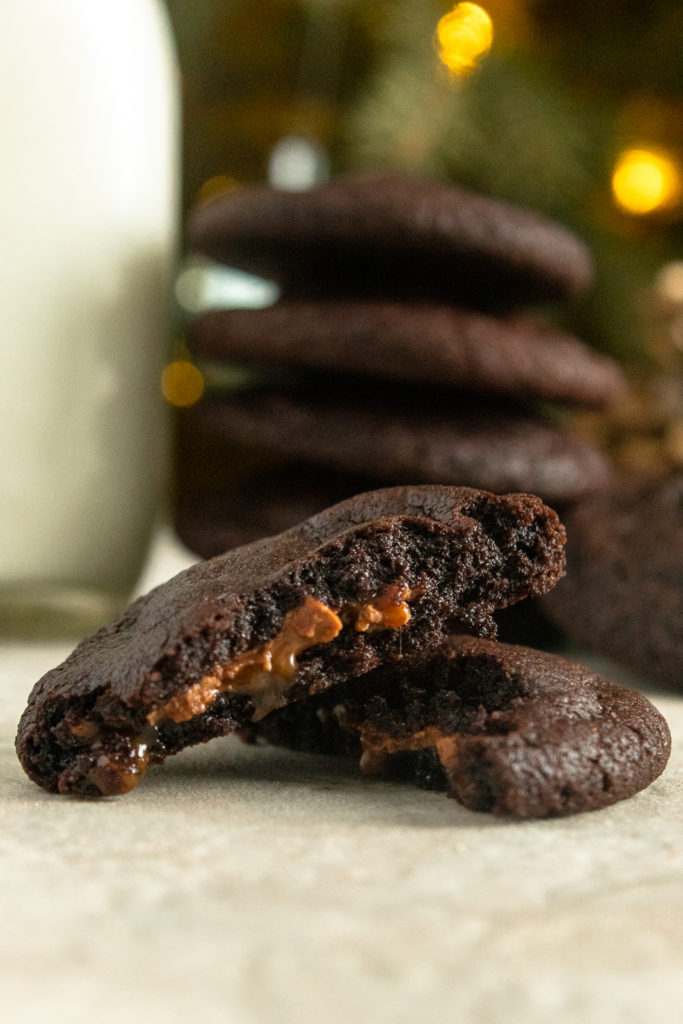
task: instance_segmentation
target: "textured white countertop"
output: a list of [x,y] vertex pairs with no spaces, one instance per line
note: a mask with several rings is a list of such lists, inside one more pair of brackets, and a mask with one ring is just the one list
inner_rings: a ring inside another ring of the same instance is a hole
[[[553,821],[516,823],[469,812],[443,796],[392,782],[361,779],[333,759],[244,746],[231,738],[186,751],[151,772],[140,787],[127,797],[90,803],[47,795],[26,779],[14,755],[14,731],[32,682],[66,655],[71,645],[2,643],[0,647],[0,884],[2,891],[0,974],[3,1019],[11,1024],[144,1021],[285,1024],[415,1024],[438,1019],[474,1024],[573,1022],[580,1024],[683,1022],[683,697],[653,696],[671,726],[675,745],[668,769],[648,790],[607,810]],[[142,587],[175,573],[189,558],[165,535],[156,547]]]

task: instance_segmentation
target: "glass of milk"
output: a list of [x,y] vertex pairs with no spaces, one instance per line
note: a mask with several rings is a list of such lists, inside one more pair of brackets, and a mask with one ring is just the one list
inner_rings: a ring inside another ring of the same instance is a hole
[[0,9],[0,127],[3,154],[0,169],[0,297],[3,305],[0,349],[0,635],[84,632],[104,621],[126,601],[143,565],[158,504],[164,468],[164,410],[158,379],[168,352],[169,298],[177,235],[178,133],[177,75],[169,27],[161,0],[3,0]]

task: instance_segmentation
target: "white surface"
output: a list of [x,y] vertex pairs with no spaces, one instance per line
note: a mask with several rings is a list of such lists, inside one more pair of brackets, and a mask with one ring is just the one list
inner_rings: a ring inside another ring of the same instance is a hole
[[[68,653],[63,645],[0,645],[0,723],[2,939],[0,953],[3,1019],[13,1024],[135,1021],[328,1024],[443,1021],[471,1024],[574,1022],[582,1024],[639,1024],[683,1021],[683,698],[656,698],[674,734],[674,754],[665,775],[642,794],[603,811],[555,821],[514,823],[468,812],[443,796],[388,782],[363,780],[332,759],[245,747],[230,739],[187,751],[158,768],[128,797],[90,803],[45,794],[25,778],[13,752],[14,731],[31,683]],[[155,552],[144,585],[186,565],[187,557],[165,539]]]

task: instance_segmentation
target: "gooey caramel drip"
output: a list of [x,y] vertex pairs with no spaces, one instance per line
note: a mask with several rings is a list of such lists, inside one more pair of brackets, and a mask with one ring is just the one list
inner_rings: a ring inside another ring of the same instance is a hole
[[357,610],[354,627],[357,632],[364,632],[375,629],[399,628],[407,624],[410,619],[410,609],[407,602],[411,595],[410,589],[403,585],[396,585],[387,589],[384,594],[377,598],[373,602],[361,605]]
[[297,657],[309,647],[334,640],[349,618],[357,632],[389,628],[400,628],[410,620],[410,610],[407,603],[412,593],[405,585],[394,585],[372,601],[361,605],[344,605],[338,614],[321,602],[307,595],[301,605],[286,614],[280,632],[270,641],[239,654],[225,665],[217,665],[205,676],[181,694],[176,695],[148,714],[147,718],[151,726],[163,720],[181,723],[205,711],[221,692],[240,692],[254,697],[255,709],[252,719],[256,721],[282,704],[282,697],[290,687],[297,668]]
[[86,782],[97,789],[103,796],[114,796],[129,793],[144,777],[148,764],[148,749],[145,743],[133,740],[129,749],[123,753],[101,753],[85,776]]

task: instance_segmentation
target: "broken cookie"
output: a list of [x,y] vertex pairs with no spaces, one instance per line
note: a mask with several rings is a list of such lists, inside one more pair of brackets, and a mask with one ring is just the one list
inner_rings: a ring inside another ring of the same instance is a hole
[[37,682],[19,726],[16,751],[30,778],[50,791],[96,796],[126,793],[139,782],[147,768],[188,745],[230,733],[260,719],[278,707],[415,654],[439,650],[453,632],[495,636],[494,611],[554,587],[564,568],[564,531],[555,513],[534,496],[522,494],[501,496],[462,487],[395,487],[356,496],[273,538],[265,539],[192,567],[133,603],[119,618],[79,644],[68,659]]
[[659,776],[668,761],[671,741],[666,721],[642,694],[613,684],[586,668],[560,656],[476,637],[453,636],[446,651],[371,672],[360,687],[355,680],[277,712],[243,730],[243,738],[325,753],[359,756],[362,771],[399,776],[431,789],[442,789],[469,809],[524,818],[558,816],[601,808],[639,792]]

